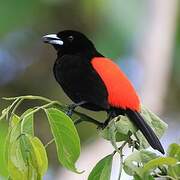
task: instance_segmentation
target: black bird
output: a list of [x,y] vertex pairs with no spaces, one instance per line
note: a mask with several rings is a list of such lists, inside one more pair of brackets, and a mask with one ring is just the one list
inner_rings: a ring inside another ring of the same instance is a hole
[[[127,115],[132,122],[139,128],[151,146],[159,151],[164,154],[164,150],[158,138],[153,131],[144,120],[140,113],[140,101],[138,96],[136,92],[131,83],[126,76],[121,70],[114,62],[109,59],[105,57],[97,51],[93,43],[83,34],[79,32],[70,30],[66,30],[60,32],[56,34],[52,34],[44,36],[43,39],[44,42],[53,45],[57,52],[57,58],[55,62],[53,70],[55,78],[61,86],[65,92],[75,104],[71,106],[71,110],[79,106],[95,111],[100,111],[102,110],[107,112],[109,116],[104,124],[106,126],[111,118],[115,116],[122,115]],[[71,115],[71,112],[68,114]]]

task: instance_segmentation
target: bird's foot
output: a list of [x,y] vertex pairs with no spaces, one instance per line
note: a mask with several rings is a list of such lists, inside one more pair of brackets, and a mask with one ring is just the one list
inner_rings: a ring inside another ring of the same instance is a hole
[[68,109],[66,113],[66,116],[67,114],[70,118],[72,116],[75,109],[76,108],[81,105],[85,104],[87,102],[83,101],[79,103],[74,103],[69,105],[67,109]]
[[67,109],[68,109],[66,113],[66,116],[67,114],[70,118],[72,116],[74,111],[77,106],[76,104],[70,104]]

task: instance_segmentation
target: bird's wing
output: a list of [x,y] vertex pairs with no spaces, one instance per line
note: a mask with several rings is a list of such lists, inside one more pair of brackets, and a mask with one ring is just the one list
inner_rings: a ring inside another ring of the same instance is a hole
[[77,103],[78,103],[82,101],[88,102],[86,104],[82,106],[88,109],[95,110],[109,109],[108,98],[108,94],[105,86],[103,82],[100,77],[94,69],[91,64],[88,63],[88,60],[78,56],[66,55],[59,60],[57,62],[54,67],[54,74],[55,76],[57,81],[58,81],[65,92],[71,99],[73,101]]
[[139,97],[138,96],[136,92],[131,83],[126,76],[121,70],[114,62],[107,58],[101,57],[96,57],[92,59],[91,63],[93,67],[99,75],[103,81],[107,89],[108,93],[108,101],[110,105],[114,107],[118,107],[123,109],[130,108],[128,109],[139,111],[140,107]]

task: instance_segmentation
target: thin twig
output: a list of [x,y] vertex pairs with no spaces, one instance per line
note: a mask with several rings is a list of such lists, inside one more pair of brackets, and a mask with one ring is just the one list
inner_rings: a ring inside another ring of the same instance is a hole
[[[51,99],[39,96],[26,95],[26,96],[13,97],[7,98],[8,97],[3,97],[4,100],[11,100],[9,101],[16,100],[12,103],[15,104],[13,103],[17,102],[17,100],[21,99],[26,100],[24,99],[34,100],[38,100],[47,101],[45,102],[56,104],[60,106],[61,108],[65,109],[69,106],[65,105],[67,106],[63,106],[59,101],[52,101]],[[77,111],[75,111],[73,112],[82,117],[83,117],[83,120],[79,120],[76,122],[75,123],[75,124],[79,124],[80,122],[84,122],[83,121],[92,123],[98,126],[101,126],[102,124],[102,123],[84,114]],[[40,109],[37,110],[37,109],[34,111],[30,113],[33,113],[37,111]],[[39,107],[40,108],[43,108],[41,107],[43,106]]]
[[11,97],[10,98],[4,97],[1,99],[12,101],[13,100],[17,101],[15,100],[20,99],[26,100],[24,99],[29,100],[41,100],[49,103],[54,102],[52,103],[57,104],[61,107],[65,107],[58,101],[54,101],[48,98],[43,97],[39,96],[26,95],[26,96]]
[[81,123],[82,122],[84,121],[80,118],[74,121],[74,125],[77,125]]
[[118,151],[116,149],[113,153],[114,155],[117,151],[118,152],[120,156],[120,167],[119,171],[118,180],[122,179],[121,178],[123,165],[123,149],[126,145],[128,143],[128,139],[126,142],[125,140],[122,144],[118,149]]
[[124,141],[126,142],[123,142],[121,146],[118,148],[120,150],[118,152],[120,156],[120,167],[119,171],[118,180],[122,179],[121,178],[123,165],[123,149],[126,145],[128,142],[129,141]]
[[120,166],[119,171],[118,180],[122,179],[121,178],[122,171],[123,163],[123,156],[122,152],[119,154],[120,158]]
[[6,117],[7,122],[9,119],[9,112],[13,107],[16,103],[19,103],[17,102],[21,99],[18,98],[7,108]]
[[91,117],[77,111],[73,111],[76,112],[74,113],[80,116],[81,118],[75,121],[74,124],[76,125],[82,122],[87,122],[92,123],[98,126],[102,126],[100,125],[104,124],[96,120]]
[[166,178],[174,180],[178,180],[177,179],[167,175],[161,175],[157,173],[154,175],[157,177]]
[[52,100],[49,99],[44,97],[38,96],[26,95],[24,96],[10,97],[6,98],[8,97],[5,97],[1,98],[5,100],[9,100],[12,101],[10,100],[22,99],[26,99],[33,100],[37,99],[42,100],[47,102],[51,102]]
[[56,140],[54,138],[52,139],[48,142],[46,143],[44,147],[46,148]]
[[18,107],[23,101],[25,99],[20,99],[16,104],[13,109],[11,113],[10,120],[12,117],[15,113]]

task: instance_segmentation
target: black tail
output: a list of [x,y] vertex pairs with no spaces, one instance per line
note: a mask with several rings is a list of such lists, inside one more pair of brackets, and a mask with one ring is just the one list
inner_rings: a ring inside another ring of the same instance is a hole
[[160,141],[159,140],[158,138],[151,128],[145,121],[141,115],[137,112],[133,111],[129,109],[128,108],[125,112],[126,114],[138,128],[143,134],[147,140],[148,142],[151,146],[153,148],[159,151],[163,154],[165,153]]

